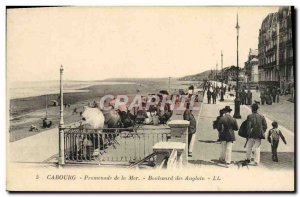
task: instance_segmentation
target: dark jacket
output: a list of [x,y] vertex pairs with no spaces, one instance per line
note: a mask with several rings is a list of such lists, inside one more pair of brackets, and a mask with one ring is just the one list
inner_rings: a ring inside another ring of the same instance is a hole
[[220,130],[221,130],[220,139],[222,141],[226,141],[228,142],[233,141],[231,142],[235,141],[235,136],[234,131],[236,131],[238,130],[238,126],[236,121],[233,117],[228,114],[224,114],[226,115],[222,116],[218,122],[218,126],[217,129]]
[[249,92],[247,92],[247,97],[248,99],[252,99],[252,94],[249,90]]
[[184,112],[183,117],[183,119],[189,121],[190,123],[188,127],[188,133],[190,134],[194,134],[196,131],[196,126],[197,124],[194,116],[190,110],[186,109]]
[[215,99],[217,96],[217,92],[215,91],[213,91],[212,94],[211,94],[213,99]]
[[218,128],[218,123],[220,119],[223,115],[221,116],[217,116],[216,120],[214,121],[213,122],[213,129],[217,129],[219,133],[220,132],[221,132],[220,128]]
[[262,99],[265,99],[266,95],[264,91],[262,91],[260,95],[261,100]]
[[207,91],[207,98],[211,98],[212,94],[212,92],[211,91]]
[[247,118],[248,126],[250,130],[250,134],[249,138],[260,139],[265,139],[265,137],[264,133],[266,132],[267,128],[267,124],[265,119],[264,116],[261,115],[257,113],[253,113],[247,116]]

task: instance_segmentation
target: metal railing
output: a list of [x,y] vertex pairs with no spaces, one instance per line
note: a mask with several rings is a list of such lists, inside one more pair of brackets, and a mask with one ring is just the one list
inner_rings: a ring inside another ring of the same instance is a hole
[[[170,129],[166,128],[162,129],[127,128],[123,128],[97,129],[86,129],[78,127],[79,128],[60,128],[63,133],[63,141],[60,145],[63,150],[61,152],[63,156],[61,164],[68,163],[99,163],[112,162],[116,163],[118,162],[128,164],[136,162],[144,158],[153,153],[152,146],[158,142],[167,141],[170,137]],[[151,158],[153,162],[155,158]]]

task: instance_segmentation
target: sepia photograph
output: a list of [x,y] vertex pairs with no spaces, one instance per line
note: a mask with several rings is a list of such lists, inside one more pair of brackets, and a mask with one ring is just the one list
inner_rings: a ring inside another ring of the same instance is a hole
[[296,129],[295,62],[295,10],[293,6],[236,6],[232,7],[190,6],[92,6],[14,7],[6,6],[6,13],[6,176],[6,190],[11,191],[93,191],[174,192],[178,191],[195,192],[295,192]]

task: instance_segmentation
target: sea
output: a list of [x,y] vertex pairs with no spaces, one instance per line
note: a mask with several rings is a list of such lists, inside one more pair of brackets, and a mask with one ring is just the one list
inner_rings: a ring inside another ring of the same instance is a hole
[[[54,94],[58,94],[60,90],[60,86],[59,81],[27,81],[23,82],[20,81],[16,82],[11,82],[9,86],[9,99],[25,98],[29,97],[45,95]],[[81,89],[96,85],[107,85],[128,84],[133,84],[130,82],[115,82],[95,81],[64,81],[63,85],[64,93],[79,92],[87,92],[90,90],[81,90]]]

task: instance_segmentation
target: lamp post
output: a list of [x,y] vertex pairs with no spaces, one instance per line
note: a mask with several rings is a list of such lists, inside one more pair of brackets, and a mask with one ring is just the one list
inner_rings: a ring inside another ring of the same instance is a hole
[[216,80],[215,82],[216,78],[216,69],[214,69],[214,75],[213,73],[214,77],[213,75],[214,82],[213,86],[214,84],[214,88],[216,88]]
[[223,54],[221,50],[221,96],[220,101],[224,101],[224,94],[223,79]]
[[216,63],[216,84],[219,85],[217,84],[218,80],[218,63]]
[[62,65],[61,64],[60,71],[60,115],[59,132],[59,166],[61,166],[65,164],[64,142],[64,128],[63,111],[63,80],[62,78],[63,74],[63,70],[64,70]]
[[62,65],[61,64],[60,71],[60,121],[59,125],[60,127],[64,125],[63,112],[63,72],[64,70]]
[[217,77],[218,67],[218,63],[216,63],[216,68],[215,72],[216,70],[215,75],[215,89],[217,86]]
[[235,104],[235,109],[233,117],[237,119],[240,119],[241,118],[240,111],[240,106],[239,89],[239,62],[238,47],[239,33],[239,29],[240,27],[238,23],[238,13],[237,15],[237,23],[235,28],[237,29],[237,69],[236,74],[237,72],[236,87],[236,97],[234,102]]
[[[252,69],[253,65],[252,67],[250,59],[251,52],[251,48],[250,47],[248,58],[248,66],[249,67],[245,68],[245,75],[247,87],[250,92],[250,89],[249,80],[251,80],[252,76]],[[249,71],[250,69],[250,73]]]

